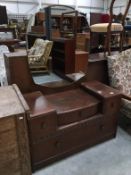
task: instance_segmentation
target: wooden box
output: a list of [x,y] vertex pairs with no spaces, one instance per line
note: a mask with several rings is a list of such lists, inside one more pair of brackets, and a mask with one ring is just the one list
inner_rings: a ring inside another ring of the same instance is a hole
[[31,175],[31,168],[30,157],[28,141],[27,127],[26,123],[26,119],[28,112],[28,107],[16,85],[11,85],[13,86],[1,87],[0,90],[0,99],[1,97],[0,104],[0,174],[3,175]]

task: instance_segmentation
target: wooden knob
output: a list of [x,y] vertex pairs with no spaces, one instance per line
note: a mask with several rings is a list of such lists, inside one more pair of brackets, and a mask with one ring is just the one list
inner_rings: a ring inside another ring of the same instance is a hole
[[60,141],[56,141],[55,145],[57,149],[58,148],[61,148],[61,142]]
[[105,127],[104,128],[104,124],[101,124],[100,126],[100,130],[102,130],[103,131]]
[[43,122],[41,124],[41,129],[45,129],[46,128],[46,124],[47,123]]

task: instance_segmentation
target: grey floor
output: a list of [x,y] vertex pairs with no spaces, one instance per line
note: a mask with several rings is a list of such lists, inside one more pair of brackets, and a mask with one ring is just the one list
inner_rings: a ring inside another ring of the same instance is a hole
[[131,136],[129,135],[124,131],[120,128],[118,128],[117,135],[115,139],[112,139],[101,144],[99,144],[93,147],[74,155],[60,161],[54,164],[33,173],[33,175],[131,175]]

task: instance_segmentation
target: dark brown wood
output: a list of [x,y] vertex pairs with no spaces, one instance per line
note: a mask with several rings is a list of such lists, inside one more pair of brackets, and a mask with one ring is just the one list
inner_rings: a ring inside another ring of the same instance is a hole
[[73,82],[71,83],[68,81],[63,80],[63,81],[53,83],[47,83],[39,85],[34,82],[30,71],[29,69],[27,53],[24,51],[20,51],[22,52],[18,52],[6,53],[5,56],[5,65],[7,74],[7,78],[8,84],[17,84],[23,94],[30,92],[39,91],[40,91],[44,94],[48,94],[61,91],[70,89],[75,88],[75,87],[79,81],[78,81],[74,83]]
[[61,76],[61,75],[65,75],[66,74],[75,72],[75,41],[74,39],[61,38],[53,40],[54,44],[53,43],[52,56],[53,71]]
[[[110,87],[106,86],[99,82],[87,82],[81,83],[81,81],[76,83],[70,83],[70,85],[63,87],[48,87],[40,85],[36,85],[32,80],[28,67],[26,54],[22,56],[13,54],[6,54],[5,60],[7,65],[9,66],[10,71],[10,82],[18,83],[20,88],[24,94],[25,99],[30,107],[30,115],[27,117],[28,121],[29,136],[31,153],[32,169],[33,171],[50,163],[57,160],[91,146],[111,138],[115,137],[116,133],[117,126],[118,116],[120,105],[121,94],[117,91]],[[15,65],[18,71],[13,71]]]
[[27,128],[27,117],[29,109],[25,101],[24,100],[22,95],[16,85],[12,85],[14,86],[1,87],[0,90],[0,95],[1,99],[0,104],[0,152],[0,174],[3,175],[31,175],[31,166],[30,155],[28,139]]
[[[31,140],[31,147],[32,163],[33,171],[52,162],[82,149],[90,146],[110,138],[114,137],[116,133],[118,112],[120,105],[120,100],[121,96],[119,92],[113,89],[98,82],[87,82],[82,84],[82,89],[78,89],[61,92],[43,96],[40,92],[36,92],[29,94],[25,95],[25,98],[30,107],[30,113],[31,115],[28,119],[29,129],[29,133]],[[37,108],[38,104],[42,104],[43,109],[38,107]],[[34,114],[32,118],[32,113]]]
[[88,60],[87,78],[88,81],[96,80],[102,82],[106,84],[109,84],[108,75],[107,59],[104,57],[103,53],[97,53],[95,54],[90,54]]

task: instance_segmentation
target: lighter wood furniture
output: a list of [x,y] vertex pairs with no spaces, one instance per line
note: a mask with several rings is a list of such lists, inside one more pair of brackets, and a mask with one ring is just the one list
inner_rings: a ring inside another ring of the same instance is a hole
[[3,175],[31,175],[30,153],[29,152],[28,138],[27,129],[26,118],[28,114],[29,109],[18,88],[15,84],[11,86],[1,87],[0,90],[0,142],[0,174]]
[[77,33],[76,38],[76,50],[88,51],[86,52],[88,52],[90,48],[90,33],[88,32],[84,33]]
[[85,73],[87,73],[88,59],[88,52],[84,51],[77,51],[76,49],[75,54],[75,72],[80,72],[81,71]]

